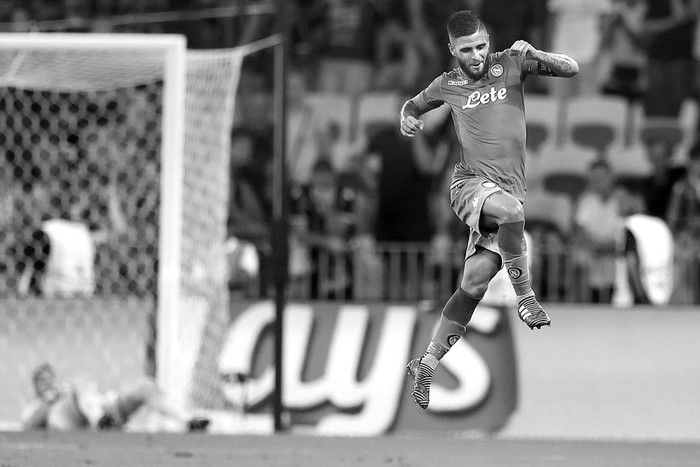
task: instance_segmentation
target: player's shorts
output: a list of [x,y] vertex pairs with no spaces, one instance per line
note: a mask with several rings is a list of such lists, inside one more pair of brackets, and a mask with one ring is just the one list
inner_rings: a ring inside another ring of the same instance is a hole
[[85,428],[89,426],[89,422],[80,409],[78,405],[75,392],[71,390],[63,393],[50,407],[47,416],[47,428],[51,430],[60,431],[73,431]]
[[507,193],[500,188],[495,182],[476,175],[468,175],[453,179],[450,189],[451,206],[456,215],[470,228],[470,232],[465,255],[465,259],[475,253],[477,246],[490,250],[500,255],[500,251],[497,244],[498,240],[497,232],[480,232],[480,219],[485,200],[491,195],[497,192]]

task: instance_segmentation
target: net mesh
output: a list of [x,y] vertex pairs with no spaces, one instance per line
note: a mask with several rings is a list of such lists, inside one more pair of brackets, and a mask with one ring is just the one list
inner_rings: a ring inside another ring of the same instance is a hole
[[[0,362],[0,377],[6,382],[8,401],[0,411],[0,422],[17,419],[22,402],[31,396],[30,375],[34,366],[49,360],[61,374],[87,372],[105,389],[116,387],[130,378],[154,371],[155,311],[158,298],[159,233],[165,226],[160,225],[161,145],[163,108],[164,52],[146,49],[50,50],[0,50],[0,145],[4,158],[0,167],[0,243],[5,259],[0,266],[0,301],[4,302],[0,331],[0,349],[19,358]],[[215,355],[228,323],[228,304],[223,251],[228,199],[229,138],[242,54],[239,50],[187,51],[182,216],[181,295],[175,315],[181,366],[177,371],[183,383],[181,398],[203,407],[213,407],[219,401]]]

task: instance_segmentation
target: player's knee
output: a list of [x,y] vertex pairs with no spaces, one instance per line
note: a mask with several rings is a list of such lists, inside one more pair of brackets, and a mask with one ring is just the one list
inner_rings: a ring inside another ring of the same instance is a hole
[[482,297],[485,295],[487,288],[487,284],[483,283],[468,283],[462,283],[462,288],[464,292],[473,297]]
[[464,274],[460,285],[464,292],[473,297],[483,297],[487,290],[489,282],[491,278],[482,272],[476,273]]
[[514,200],[514,202],[508,202],[503,204],[499,209],[498,213],[499,225],[502,224],[520,222],[524,221],[525,218],[522,204]]
[[493,252],[483,249],[477,249],[476,253],[472,255],[465,261],[462,279],[460,286],[467,294],[473,297],[483,297],[487,289],[490,282],[498,272],[501,266],[500,256]]

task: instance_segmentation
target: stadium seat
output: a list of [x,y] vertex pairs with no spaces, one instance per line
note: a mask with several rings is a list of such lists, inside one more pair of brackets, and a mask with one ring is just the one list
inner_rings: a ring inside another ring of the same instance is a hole
[[643,176],[649,175],[652,171],[652,167],[648,159],[644,145],[637,143],[632,145],[612,148],[606,160],[608,161],[615,174],[623,174]]
[[552,96],[537,94],[525,95],[525,108],[527,132],[527,147],[529,151],[537,153],[545,144],[559,143],[560,139],[560,116],[561,106],[559,100]]
[[641,123],[639,131],[639,138],[642,143],[648,139],[664,139],[669,141],[675,145],[680,145],[685,137],[683,128],[679,119],[671,117],[645,117]]
[[620,184],[633,191],[639,191],[641,181],[652,173],[652,167],[646,154],[646,148],[638,142],[629,146],[611,148],[606,159],[610,165],[613,173]]
[[636,103],[633,108],[633,127],[631,135],[630,145],[644,144],[644,139],[650,136],[659,136],[670,139],[675,145],[674,164],[679,165],[685,164],[688,151],[697,139],[697,130],[699,113],[700,109],[696,101],[689,99],[684,102],[678,118],[668,117],[645,117],[642,104]]
[[600,155],[604,155],[609,148],[626,144],[628,134],[631,130],[631,121],[632,111],[627,100],[618,96],[587,95],[573,97],[566,102],[565,109],[565,138],[568,143],[573,143],[595,149]]
[[590,164],[600,156],[595,149],[571,144],[562,146],[547,146],[541,151],[539,164],[542,172],[543,187],[548,191],[565,194],[574,199],[585,187]]
[[546,228],[553,229],[563,238],[567,237],[571,231],[573,216],[573,202],[571,198],[565,194],[557,193],[539,189],[528,192],[524,205],[525,216],[526,220],[526,229]]

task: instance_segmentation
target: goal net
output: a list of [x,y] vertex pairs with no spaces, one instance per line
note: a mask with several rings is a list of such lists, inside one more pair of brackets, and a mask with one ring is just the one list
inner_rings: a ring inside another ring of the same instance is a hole
[[243,51],[235,50],[187,51],[184,37],[172,35],[48,34],[0,34],[0,146],[4,158],[0,167],[0,239],[4,260],[0,268],[0,375],[4,383],[6,402],[0,410],[0,424],[17,420],[23,402],[31,396],[30,376],[33,368],[43,362],[53,363],[61,377],[86,372],[107,390],[145,373],[156,375],[159,383],[178,403],[216,409],[219,388],[215,354],[227,329],[229,307],[223,249],[228,208],[229,140]]

